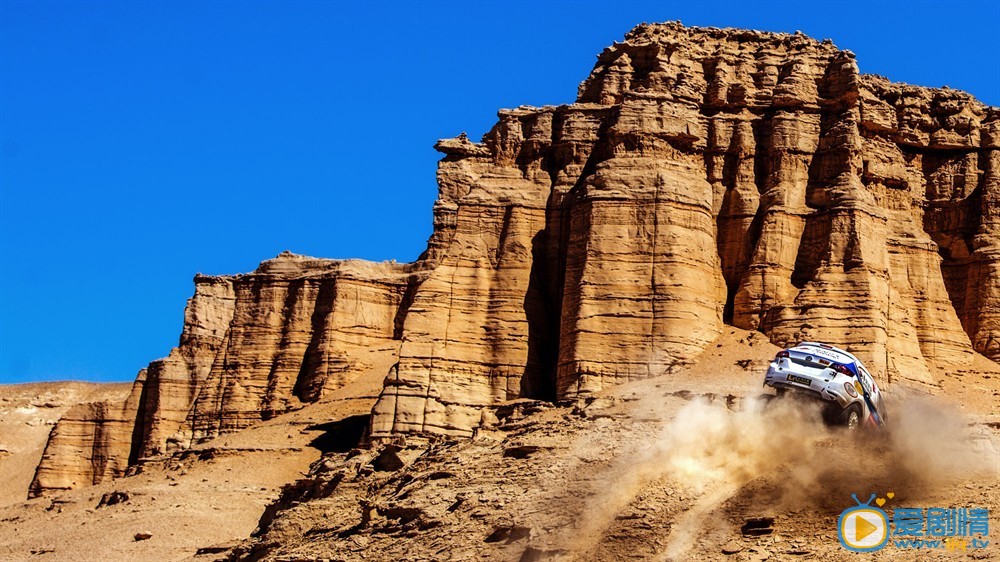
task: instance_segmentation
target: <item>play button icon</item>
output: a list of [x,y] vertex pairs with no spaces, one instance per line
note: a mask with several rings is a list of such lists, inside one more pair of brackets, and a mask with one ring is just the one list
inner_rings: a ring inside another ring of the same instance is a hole
[[855,536],[858,541],[862,541],[878,530],[878,526],[869,522],[865,517],[860,514],[855,514],[854,516]]
[[882,510],[872,507],[864,506],[846,510],[842,514],[838,523],[838,533],[841,543],[845,548],[857,552],[866,552],[876,550],[884,546],[888,538],[888,524],[886,516]]

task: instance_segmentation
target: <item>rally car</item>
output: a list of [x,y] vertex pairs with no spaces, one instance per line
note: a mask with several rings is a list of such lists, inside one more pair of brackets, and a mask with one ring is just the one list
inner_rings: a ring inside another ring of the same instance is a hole
[[842,424],[851,431],[859,428],[884,429],[887,419],[882,393],[868,371],[856,357],[844,350],[823,343],[803,342],[798,345],[779,352],[771,363],[765,377],[764,385],[775,389],[779,396],[792,392],[813,397],[824,402],[826,406],[825,413],[828,420]]

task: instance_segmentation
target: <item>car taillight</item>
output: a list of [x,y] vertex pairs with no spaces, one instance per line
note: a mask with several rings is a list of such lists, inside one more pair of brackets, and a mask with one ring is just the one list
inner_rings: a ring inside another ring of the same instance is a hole
[[853,376],[853,374],[846,366],[842,365],[835,365],[833,368],[839,373],[849,376]]
[[848,394],[852,397],[857,397],[858,395],[852,383],[848,382],[846,382],[845,384],[844,382],[844,387]]
[[788,351],[782,351],[778,353],[777,353],[775,357],[775,359],[787,358],[790,356],[789,355]]

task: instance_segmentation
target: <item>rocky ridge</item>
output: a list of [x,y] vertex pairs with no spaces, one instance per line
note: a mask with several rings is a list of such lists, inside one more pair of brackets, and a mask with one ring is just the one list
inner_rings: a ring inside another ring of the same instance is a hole
[[418,433],[468,437],[489,421],[489,406],[520,398],[550,402],[578,399],[618,384],[668,373],[685,366],[729,325],[763,332],[776,346],[806,339],[827,341],[855,350],[884,384],[935,387],[944,372],[969,366],[975,352],[1000,357],[1000,249],[1000,219],[995,218],[1000,188],[1000,112],[960,91],[895,84],[881,77],[860,75],[852,53],[804,36],[666,24],[642,24],[602,53],[573,105],[505,110],[479,144],[463,136],[441,141],[433,232],[426,252],[413,264],[326,260],[283,253],[246,276],[196,277],[179,346],[143,371],[125,404],[92,405],[64,419],[53,432],[31,488],[33,496],[118,476],[152,459],[301,407],[371,371],[387,374],[370,423],[373,438]]

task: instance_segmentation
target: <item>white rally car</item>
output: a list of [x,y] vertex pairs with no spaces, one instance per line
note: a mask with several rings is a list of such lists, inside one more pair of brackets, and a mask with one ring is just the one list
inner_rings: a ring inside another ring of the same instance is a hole
[[827,406],[827,418],[842,424],[852,431],[861,427],[869,429],[884,429],[887,419],[882,393],[868,371],[856,357],[844,350],[823,343],[803,342],[798,345],[779,352],[771,363],[765,377],[764,385],[775,388],[779,396],[789,391],[805,394],[823,401]]

